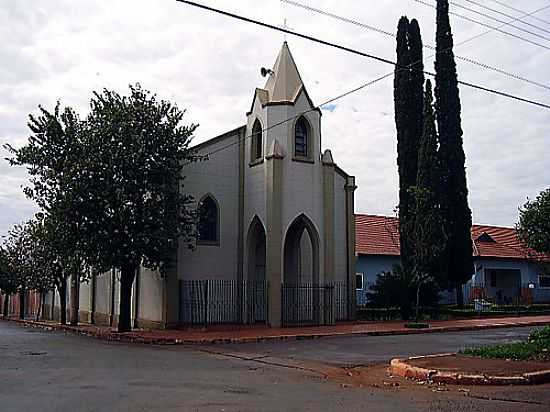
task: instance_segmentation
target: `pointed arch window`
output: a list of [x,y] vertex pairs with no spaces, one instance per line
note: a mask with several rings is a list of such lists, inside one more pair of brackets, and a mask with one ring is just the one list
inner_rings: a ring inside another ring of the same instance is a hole
[[294,141],[295,151],[295,156],[299,158],[309,158],[310,131],[310,127],[308,122],[305,117],[301,116],[296,123],[295,128],[295,137]]
[[219,208],[215,199],[211,195],[207,195],[199,202],[198,211],[198,244],[219,244]]
[[262,153],[263,155],[263,129],[260,122],[257,118],[253,126],[252,130],[251,151],[251,162],[258,162],[263,158]]

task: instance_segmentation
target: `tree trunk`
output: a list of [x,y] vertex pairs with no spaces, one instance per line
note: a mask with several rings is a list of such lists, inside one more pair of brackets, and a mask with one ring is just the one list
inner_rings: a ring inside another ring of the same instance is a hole
[[136,266],[129,264],[122,268],[121,272],[120,293],[120,303],[118,327],[118,332],[126,332],[131,331],[131,301],[132,287],[136,272]]
[[67,307],[66,300],[67,288],[67,284],[66,279],[63,279],[59,288],[58,289],[60,300],[60,323],[64,326],[67,322]]
[[417,288],[416,299],[416,318],[415,322],[418,323],[419,321],[419,313],[420,297],[420,293],[421,285],[420,282]]
[[19,294],[20,297],[19,302],[19,317],[20,319],[24,319],[25,317],[25,305],[26,301],[25,296],[26,292],[25,288],[22,288]]
[[457,285],[456,283],[456,291],[457,305],[460,309],[461,308],[464,306],[464,298],[462,284],[458,283]]
[[7,318],[9,315],[9,302],[10,296],[7,292],[5,295],[5,296],[3,308],[3,316]]
[[80,277],[78,273],[74,273],[71,279],[70,302],[71,302],[70,315],[70,325],[77,326],[79,318],[79,289]]
[[43,296],[43,292],[40,292],[38,304],[39,305],[37,311],[36,310],[35,320],[38,321],[40,320],[40,314],[42,310]]

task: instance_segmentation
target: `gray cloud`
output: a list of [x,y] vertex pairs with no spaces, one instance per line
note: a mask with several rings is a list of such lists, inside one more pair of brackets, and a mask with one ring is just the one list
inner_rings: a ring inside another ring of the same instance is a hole
[[[271,65],[283,39],[283,35],[192,8],[174,1],[122,0],[116,2],[60,0],[0,1],[0,35],[7,40],[0,52],[0,141],[20,145],[28,136],[26,124],[28,114],[36,112],[38,103],[51,108],[58,99],[85,114],[92,91],[105,87],[125,92],[129,83],[140,82],[147,88],[187,109],[187,121],[201,124],[196,137],[199,142],[244,123],[255,87],[264,85],[258,68]],[[548,111],[461,87],[464,137],[471,204],[476,222],[504,225],[513,225],[517,218],[517,207],[550,184],[549,155],[550,151]],[[323,146],[331,148],[337,164],[357,177],[358,185],[356,211],[391,215],[397,202],[396,142],[393,115],[393,81],[389,78],[337,102],[335,111],[325,110],[323,118]],[[308,91],[317,104],[388,72],[391,67],[339,51],[287,36]],[[497,33],[493,33],[455,49],[457,54],[483,61],[541,82],[547,82],[547,51]],[[406,14],[419,20],[425,43],[434,44],[434,10],[409,0],[390,0],[382,2],[339,2],[325,0],[316,2],[315,6],[394,32],[399,16]],[[391,38],[287,6],[284,13],[293,29],[394,60],[395,44]],[[5,233],[10,225],[31,216],[35,206],[21,194],[20,185],[25,184],[26,172],[10,169],[3,161],[0,170],[0,233]],[[463,62],[458,62],[460,78],[549,103],[549,92]],[[282,24],[283,10],[278,0],[229,2],[216,0],[203,0],[208,4],[276,24]],[[487,30],[453,17],[454,41],[459,42]],[[530,12],[545,4],[543,0],[515,1],[509,3]],[[433,69],[433,59],[426,59],[426,69]],[[549,11],[538,16],[550,20]]]

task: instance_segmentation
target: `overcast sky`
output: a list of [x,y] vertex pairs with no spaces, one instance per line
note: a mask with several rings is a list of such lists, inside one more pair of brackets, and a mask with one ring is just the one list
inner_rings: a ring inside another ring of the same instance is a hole
[[[194,142],[200,142],[243,124],[256,87],[265,84],[259,72],[261,66],[271,67],[283,41],[283,34],[200,10],[172,0],[0,0],[0,142],[20,146],[28,139],[27,115],[36,112],[39,104],[52,109],[57,99],[86,115],[91,92],[106,87],[126,93],[128,84],[136,82],[187,109],[186,121],[200,124]],[[550,185],[550,111],[482,92],[461,87],[462,120],[471,206],[476,224],[512,225],[517,221],[517,207]],[[323,148],[330,148],[338,165],[357,178],[356,212],[392,215],[397,202],[396,138],[393,111],[393,77],[340,100],[323,111]],[[287,17],[287,24],[294,30],[389,59],[395,59],[395,39],[273,0],[196,0],[204,3],[280,26]],[[288,35],[287,39],[310,96],[318,104],[393,70],[390,66]],[[495,31],[455,49],[455,53],[549,85],[550,50]],[[419,20],[425,44],[434,44],[435,10],[412,0],[357,1],[347,0],[299,1],[394,33],[400,15]],[[15,223],[31,217],[35,206],[22,195],[21,187],[26,181],[26,171],[9,167],[3,159],[0,163],[0,234],[4,234]],[[464,62],[458,61],[459,78],[550,104],[550,91]],[[539,36],[508,28],[504,29],[550,48],[550,23],[528,18],[527,21],[545,30],[526,25],[521,26]],[[456,17],[450,17],[456,44],[488,29]],[[509,5],[531,12],[548,4],[545,0],[503,0]],[[518,14],[489,0],[478,0],[484,4],[514,16]],[[483,17],[455,8],[456,12],[493,25],[500,25]],[[550,8],[536,15],[550,22]],[[425,58],[427,70],[433,69],[433,58]],[[456,0],[462,4],[475,7],[465,0]],[[498,19],[511,20],[503,15],[495,15]]]

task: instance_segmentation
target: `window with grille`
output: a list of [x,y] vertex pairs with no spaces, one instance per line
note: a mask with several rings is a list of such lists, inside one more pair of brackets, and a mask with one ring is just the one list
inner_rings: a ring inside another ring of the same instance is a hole
[[199,221],[198,228],[198,238],[199,242],[208,242],[206,243],[218,242],[218,236],[219,214],[217,202],[212,197],[208,195],[200,202],[198,212]]
[[295,156],[300,157],[308,157],[309,153],[308,151],[309,137],[309,125],[306,119],[302,116],[297,122],[295,128]]

